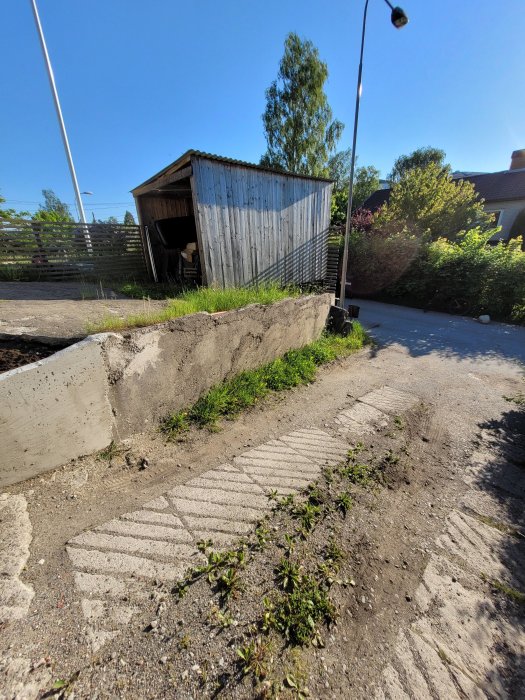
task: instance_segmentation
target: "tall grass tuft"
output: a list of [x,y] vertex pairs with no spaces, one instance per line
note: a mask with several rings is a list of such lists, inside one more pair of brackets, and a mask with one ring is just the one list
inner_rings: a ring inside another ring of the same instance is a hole
[[211,287],[204,287],[185,291],[175,298],[169,299],[164,309],[149,311],[121,318],[110,316],[105,317],[99,321],[88,324],[87,329],[88,333],[96,333],[112,331],[118,331],[132,328],[143,327],[165,322],[180,317],[200,312],[212,313],[241,308],[254,303],[267,305],[286,298],[300,296],[300,290],[293,287],[283,288],[275,284],[267,284],[257,287],[219,289]]

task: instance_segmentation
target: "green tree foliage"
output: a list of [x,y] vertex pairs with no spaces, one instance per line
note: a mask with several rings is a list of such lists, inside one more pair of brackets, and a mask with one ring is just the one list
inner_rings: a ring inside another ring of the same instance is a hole
[[27,218],[30,214],[26,211],[17,211],[12,208],[5,208],[1,206],[6,200],[0,194],[0,220],[14,220],[18,219]]
[[440,149],[429,146],[417,149],[408,155],[403,155],[397,158],[394,164],[392,171],[387,178],[392,182],[398,182],[406,172],[415,168],[424,168],[430,164],[433,163],[442,168],[445,168],[445,159],[446,155],[444,151]]
[[296,33],[290,33],[285,40],[284,54],[279,65],[278,77],[266,91],[266,108],[262,118],[268,149],[261,159],[261,165],[313,176],[326,176],[329,156],[334,150],[345,126],[340,122],[334,119],[323,88],[328,76],[327,65],[320,59],[317,48],[308,40],[302,41]]
[[422,168],[417,167],[406,170],[391,189],[389,201],[377,214],[377,221],[380,229],[395,222],[409,226],[411,230],[415,229],[423,236],[427,235],[434,240],[440,237],[454,239],[459,233],[475,226],[487,228],[493,223],[493,217],[483,211],[483,200],[478,197],[473,184],[465,180],[453,180],[449,167],[443,167],[433,162]]
[[31,217],[36,221],[61,222],[70,222],[74,221],[69,208],[68,205],[60,200],[53,190],[49,189],[43,189],[42,194],[44,198],[44,204],[40,205],[39,210]]
[[356,209],[362,206],[366,200],[380,187],[380,182],[379,178],[380,172],[373,166],[362,166],[357,168],[354,182],[353,199],[353,209]]
[[134,225],[136,224],[135,219],[133,215],[130,211],[126,210],[123,221],[124,225]]
[[[328,165],[328,175],[334,182],[331,205],[331,224],[342,224],[346,219],[351,159],[351,148],[338,152],[329,158]],[[356,169],[354,176],[353,211],[359,208],[371,194],[379,188],[379,171],[373,166],[363,166]]]
[[525,247],[525,207],[518,212],[509,232],[509,238],[512,239],[516,238],[519,236],[521,236],[524,242]]

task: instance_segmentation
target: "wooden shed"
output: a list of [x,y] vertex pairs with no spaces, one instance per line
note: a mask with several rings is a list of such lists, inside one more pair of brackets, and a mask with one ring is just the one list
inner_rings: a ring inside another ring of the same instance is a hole
[[224,287],[243,286],[272,281],[284,284],[316,282],[325,279],[332,181],[278,171],[240,161],[191,150],[132,191],[141,225],[146,228],[152,251],[153,266],[159,279],[194,280],[200,284]]

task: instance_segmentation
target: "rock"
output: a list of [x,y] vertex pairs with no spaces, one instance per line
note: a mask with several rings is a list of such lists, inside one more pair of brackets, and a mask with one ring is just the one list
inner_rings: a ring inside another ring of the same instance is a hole
[[405,598],[407,602],[411,602],[412,601],[412,597],[411,596],[407,594],[406,596],[405,594]]
[[164,665],[165,664],[167,663],[168,659],[168,657],[164,655],[160,659],[160,663]]
[[478,318],[479,322],[483,324],[489,324],[491,320],[490,315],[486,314],[482,315],[481,314]]

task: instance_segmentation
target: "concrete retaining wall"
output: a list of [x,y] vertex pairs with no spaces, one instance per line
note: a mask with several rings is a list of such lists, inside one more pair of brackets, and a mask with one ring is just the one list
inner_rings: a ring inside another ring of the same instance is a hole
[[155,424],[168,413],[191,405],[212,386],[246,369],[254,368],[319,337],[326,323],[332,295],[324,294],[284,300],[268,306],[257,305],[219,314],[200,313],[155,326],[117,334],[101,334],[90,337],[43,360],[0,375],[0,486],[16,483],[56,467],[76,457],[103,449],[114,439],[121,439]]

